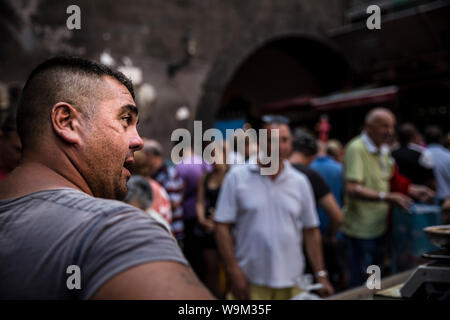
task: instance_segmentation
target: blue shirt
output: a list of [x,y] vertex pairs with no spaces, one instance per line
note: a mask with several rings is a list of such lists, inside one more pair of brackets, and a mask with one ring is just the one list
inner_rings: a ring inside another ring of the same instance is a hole
[[[310,167],[320,174],[328,184],[339,206],[342,207],[343,183],[342,168],[342,164],[336,161],[329,156],[319,156],[311,163]],[[329,220],[326,214],[320,206],[318,206],[318,212],[320,223],[320,227],[322,234],[328,229],[329,225]]]
[[438,144],[429,144],[428,148],[434,163],[434,169],[433,169],[436,181],[437,186],[437,190],[436,197],[440,200],[450,198],[450,151],[442,146]]

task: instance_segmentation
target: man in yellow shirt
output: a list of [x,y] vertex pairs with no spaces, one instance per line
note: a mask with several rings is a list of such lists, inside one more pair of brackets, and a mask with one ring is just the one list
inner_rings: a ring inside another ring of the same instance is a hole
[[403,194],[389,192],[389,182],[393,173],[393,163],[387,143],[393,138],[395,123],[395,117],[389,109],[377,108],[369,112],[366,117],[364,130],[362,134],[351,140],[347,146],[344,158],[345,197],[344,216],[342,230],[347,240],[348,259],[350,275],[350,287],[361,285],[365,281],[367,267],[371,265],[377,265],[382,269],[385,248],[387,225],[387,216],[390,204],[395,204],[408,210],[411,200]]

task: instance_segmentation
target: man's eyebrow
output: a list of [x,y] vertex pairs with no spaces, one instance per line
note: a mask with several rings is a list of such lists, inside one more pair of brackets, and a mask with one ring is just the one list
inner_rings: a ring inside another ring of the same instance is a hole
[[138,110],[136,106],[131,104],[126,104],[128,105],[125,105],[121,107],[120,108],[120,113],[126,112],[127,111],[133,113],[136,117],[138,114]]

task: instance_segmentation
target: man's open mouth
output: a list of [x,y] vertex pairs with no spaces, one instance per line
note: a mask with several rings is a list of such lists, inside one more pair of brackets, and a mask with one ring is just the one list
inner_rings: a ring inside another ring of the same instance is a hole
[[129,158],[125,161],[123,166],[130,174],[131,175],[133,173],[135,165],[135,162],[133,157]]

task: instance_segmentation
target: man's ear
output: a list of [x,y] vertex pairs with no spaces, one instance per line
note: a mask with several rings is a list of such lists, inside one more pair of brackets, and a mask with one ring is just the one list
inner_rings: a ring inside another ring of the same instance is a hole
[[82,116],[80,112],[70,104],[66,102],[59,102],[53,106],[51,114],[51,119],[52,127],[55,133],[62,139],[66,142],[72,144],[79,144],[81,141],[80,131]]

